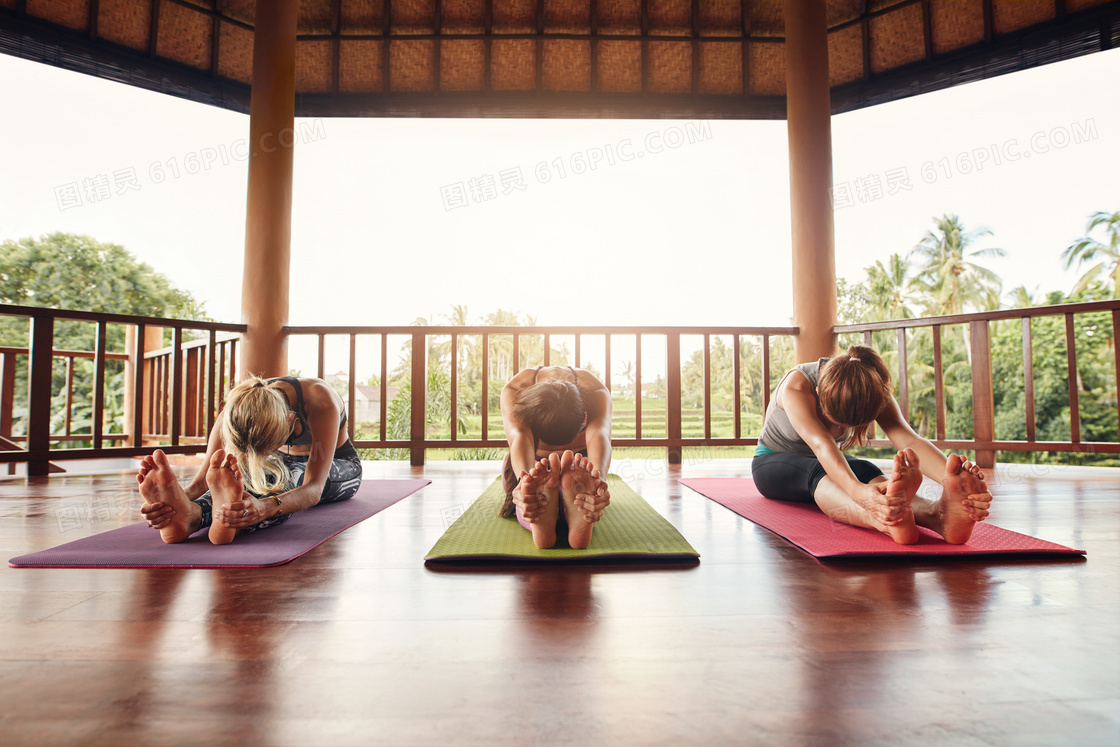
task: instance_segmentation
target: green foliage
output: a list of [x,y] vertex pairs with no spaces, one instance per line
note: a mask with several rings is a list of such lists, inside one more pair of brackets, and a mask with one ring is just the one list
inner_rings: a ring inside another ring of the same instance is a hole
[[[1078,266],[1100,259],[1101,261],[1089,268],[1078,280],[1070,295],[1077,295],[1088,288],[1091,283],[1104,275],[1106,285],[1111,285],[1111,298],[1120,298],[1120,211],[1109,213],[1105,211],[1098,211],[1089,217],[1086,229],[1086,235],[1072,243],[1062,254],[1068,269],[1076,262]],[[1093,234],[1100,227],[1103,241],[1097,239]]]
[[[202,304],[119,245],[100,242],[88,236],[57,232],[37,238],[0,242],[0,303],[102,313],[206,320]],[[75,359],[70,417],[72,433],[91,433],[93,363],[87,359]],[[106,365],[105,410],[105,433],[123,432],[123,363],[109,360]],[[96,347],[96,324],[81,321],[57,320],[54,326],[55,349],[91,351]],[[63,360],[56,358],[53,378],[52,433],[65,431],[66,405],[66,372]],[[0,345],[26,347],[28,343],[28,320],[5,316],[0,317]],[[111,324],[107,326],[107,351],[125,352],[125,325]],[[16,409],[13,433],[26,433],[26,410]],[[17,379],[16,402],[26,402],[26,374],[22,371]]]
[[[886,267],[880,263],[868,268],[866,282],[839,284],[842,322],[876,321],[889,318],[906,318],[906,311],[916,307],[928,314],[990,309],[1000,287],[999,278],[966,260],[971,257],[1002,256],[1002,250],[966,251],[976,238],[987,232],[966,232],[956,216],[943,216],[906,261],[892,255]],[[1116,331],[1112,329],[1110,313],[1080,314],[1076,317],[1077,373],[1076,381],[1082,441],[1118,442],[1114,346]],[[1036,440],[1067,441],[1071,438],[1068,372],[1064,317],[1054,316],[1034,318],[1031,325]],[[1027,434],[1022,325],[1018,319],[990,323],[996,440],[1026,440]],[[948,325],[941,329],[945,433],[950,440],[973,437],[971,354],[967,325]],[[933,366],[933,331],[927,327],[906,332],[908,417],[921,436],[936,438],[936,408]],[[1116,247],[1120,216],[1101,212],[1092,215],[1087,233],[1104,226],[1105,242],[1086,237],[1071,245],[1062,255],[1068,264],[1109,255],[1108,250]],[[1093,279],[1105,275],[1098,264],[1069,296],[1054,290],[1039,302],[1045,305],[1104,300],[1115,295],[1115,275],[1106,275],[1106,283]],[[1001,461],[1119,465],[1116,455],[1015,452],[1000,452]],[[873,344],[893,371],[899,371],[897,332],[874,333]],[[1020,286],[1009,294],[1011,307],[1035,306],[1035,294]],[[841,345],[862,341],[862,334],[843,337]],[[864,455],[885,456],[887,450],[863,450]],[[914,269],[913,259],[922,263]]]

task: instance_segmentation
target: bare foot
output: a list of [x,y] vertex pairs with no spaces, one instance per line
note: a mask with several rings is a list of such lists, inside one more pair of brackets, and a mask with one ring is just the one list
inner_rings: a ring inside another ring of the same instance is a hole
[[560,485],[563,471],[561,456],[554,452],[546,459],[539,460],[522,481],[522,495],[536,495],[538,500],[543,502],[543,509],[535,518],[527,519],[532,529],[534,543],[539,550],[553,547],[556,543],[556,527],[559,510]]
[[150,525],[159,529],[164,543],[177,543],[185,540],[197,529],[201,519],[201,509],[189,499],[177,479],[165,454],[161,450],[157,450],[142,461],[137,477],[140,493],[146,502],[141,508],[141,512]]
[[941,534],[949,544],[963,544],[970,538],[976,523],[985,519],[988,515],[992,498],[983,479],[984,475],[978,466],[955,454],[948,457],[946,465],[946,477],[943,487],[943,492],[938,504],[938,512],[942,526]]
[[[886,494],[889,498],[903,498],[908,506],[912,503],[922,483],[922,474],[919,469],[919,459],[913,449],[905,449],[895,455],[892,473],[888,478]],[[901,521],[891,525],[883,525],[880,530],[889,535],[897,544],[915,544],[920,536],[912,509],[908,508]]]
[[595,522],[589,510],[584,507],[589,500],[594,507],[594,494],[600,483],[597,473],[593,474],[594,468],[590,460],[582,455],[573,455],[571,468],[563,471],[561,479],[561,498],[565,507],[565,514],[569,528],[569,544],[574,549],[585,549],[589,546]]
[[223,525],[216,517],[233,502],[241,500],[244,491],[235,456],[226,454],[221,448],[212,455],[206,478],[213,502],[213,513],[215,518],[209,529],[209,539],[214,544],[227,544],[232,542],[239,530]]

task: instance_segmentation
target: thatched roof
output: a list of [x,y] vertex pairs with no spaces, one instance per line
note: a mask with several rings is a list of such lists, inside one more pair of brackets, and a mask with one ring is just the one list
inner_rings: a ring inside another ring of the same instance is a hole
[[[785,54],[782,0],[300,0],[296,64],[298,116],[499,116],[768,118],[785,116]],[[1115,0],[827,0],[833,110],[843,111],[1120,46],[1120,3]],[[255,0],[0,0],[0,52],[247,112],[252,65]]]

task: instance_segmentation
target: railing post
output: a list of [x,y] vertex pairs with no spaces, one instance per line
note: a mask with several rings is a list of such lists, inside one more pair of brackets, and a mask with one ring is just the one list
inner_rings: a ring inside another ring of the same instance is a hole
[[[667,400],[668,438],[671,442],[682,438],[681,408],[680,332],[670,332],[667,336]],[[670,464],[682,464],[682,447],[678,445],[669,445],[667,452],[667,459]]]
[[48,316],[34,316],[31,320],[30,338],[28,438],[27,445],[30,453],[27,470],[28,476],[40,476],[49,474],[49,462],[48,455],[50,444],[53,352],[53,318]]
[[410,463],[414,466],[424,466],[425,456],[424,442],[426,438],[426,335],[420,331],[412,334],[411,418]]
[[[973,402],[974,439],[978,442],[991,442],[995,440],[994,425],[994,406],[992,381],[989,325],[986,320],[970,321],[970,343],[972,354],[971,372],[972,378]],[[995,468],[996,452],[991,449],[981,449],[977,447],[975,457],[976,462],[981,468],[990,469]]]
[[[3,353],[0,357],[0,444],[6,439],[10,441],[12,434],[15,387],[15,369],[17,362],[17,353]],[[15,474],[15,463],[9,462],[6,469],[9,475]]]
[[0,357],[0,437],[11,439],[12,434],[16,373],[17,353],[3,353]]
[[172,334],[171,373],[170,380],[171,391],[169,399],[171,415],[170,422],[170,442],[172,446],[178,446],[182,432],[182,420],[184,365],[182,349],[182,327],[174,326]]
[[97,326],[94,363],[93,392],[92,400],[93,404],[92,421],[92,445],[94,449],[100,450],[103,446],[104,412],[105,368],[107,339],[107,323],[101,320]]
[[143,446],[143,442],[145,415],[147,408],[144,395],[145,389],[145,375],[150,366],[145,360],[144,355],[146,347],[146,327],[142,324],[136,324],[135,329],[134,349],[131,351],[135,362],[133,368],[133,379],[131,383],[133,393],[132,398],[133,403],[131,445],[135,447]]

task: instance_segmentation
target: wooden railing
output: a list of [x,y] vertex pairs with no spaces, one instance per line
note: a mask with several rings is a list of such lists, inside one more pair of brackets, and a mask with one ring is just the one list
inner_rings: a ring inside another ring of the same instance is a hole
[[[347,398],[350,434],[359,448],[407,450],[414,465],[424,463],[426,449],[501,449],[506,445],[492,391],[518,368],[553,364],[554,340],[573,341],[572,365],[587,365],[587,348],[602,349],[603,381],[610,389],[620,355],[612,355],[612,343],[633,348],[632,364],[633,436],[616,426],[615,446],[664,448],[670,462],[679,462],[683,448],[711,446],[752,446],[758,437],[744,426],[744,379],[755,375],[761,401],[753,402],[750,417],[760,417],[786,364],[796,327],[624,327],[365,326],[361,327],[288,327],[285,332],[294,339],[309,336],[317,342],[316,375],[326,377],[326,341],[341,338],[348,343]],[[30,474],[45,474],[51,460],[141,455],[160,447],[171,453],[196,453],[205,450],[205,439],[221,407],[223,392],[237,379],[237,338],[245,326],[0,305],[0,315],[23,317],[30,321],[29,348],[0,348],[0,440],[0,464],[28,462]],[[1080,414],[1076,333],[1085,314],[1111,316],[1113,340],[1120,325],[1120,300],[838,326],[834,329],[842,343],[888,334],[898,360],[897,391],[902,408],[909,417],[911,402],[907,345],[918,335],[929,335],[934,395],[934,422],[929,437],[943,449],[976,451],[978,463],[991,464],[998,450],[1120,453],[1120,443],[1083,440]],[[1038,440],[1035,421],[1033,321],[1046,317],[1063,318],[1070,419],[1068,440]],[[1027,439],[997,440],[993,399],[991,325],[1002,320],[1020,320]],[[469,344],[479,351],[481,378],[479,399],[472,403],[481,422],[478,434],[459,434],[453,414],[447,436],[431,437],[428,420],[429,347],[437,341],[449,351],[445,362],[451,414],[461,411],[460,357]],[[967,328],[972,434],[946,433],[946,395],[943,329],[957,325]],[[390,337],[401,337],[412,350],[405,378],[410,387],[407,433],[401,438],[389,434]],[[355,431],[359,346],[371,346],[379,355],[377,424],[372,435]],[[106,360],[126,362],[125,388],[132,401],[123,433],[105,433]],[[732,426],[714,427],[712,350],[717,339],[730,342]],[[700,424],[687,435],[683,420],[696,417],[682,395],[682,338],[702,350]],[[94,363],[90,433],[75,433],[69,422],[74,400],[74,360],[91,359]],[[664,347],[664,411],[658,423],[643,415],[643,380],[650,381],[651,337]],[[53,350],[55,320],[78,320],[97,325],[94,351]],[[27,371],[27,434],[12,435],[17,373],[23,365]],[[105,332],[108,324],[122,324],[133,331],[128,351],[108,351]],[[172,345],[155,351],[144,351],[145,328],[171,328]],[[52,399],[63,398],[67,415],[56,429],[51,428]],[[743,371],[744,343],[758,351],[758,371]],[[203,331],[205,339],[183,342],[185,330]],[[1113,342],[1114,374],[1120,386],[1120,356]],[[54,371],[56,358],[66,360],[64,374],[57,378]],[[780,360],[773,360],[774,338],[783,340]],[[90,441],[89,448],[65,448],[77,441]]]
[[[169,442],[177,436],[179,444],[205,443],[213,425],[215,416],[223,407],[225,394],[237,379],[236,355],[240,337],[191,341],[180,344],[176,357],[176,348],[171,346],[144,353],[144,439]],[[182,388],[179,407],[175,407],[176,393],[175,372],[181,368]],[[177,435],[175,413],[180,413]]]
[[[1120,392],[1120,352],[1117,345],[1117,331],[1120,327],[1120,300],[1108,301],[1047,306],[838,326],[834,328],[843,343],[853,333],[861,333],[865,344],[872,345],[873,333],[894,333],[898,364],[897,385],[898,398],[904,415],[910,417],[907,334],[928,328],[932,337],[932,364],[935,398],[935,427],[931,440],[943,449],[976,451],[976,462],[985,467],[994,466],[996,451],[1120,453],[1120,443],[1082,441],[1076,335],[1078,320],[1089,314],[1111,315],[1114,384]],[[1031,321],[1054,316],[1063,317],[1069,413],[1070,440],[1066,441],[1041,441],[1036,438],[1034,365],[1035,361]],[[1020,320],[1026,440],[1000,440],[996,438],[992,369],[991,324],[1003,320]],[[964,325],[968,331],[972,392],[972,438],[947,438],[942,333],[943,328],[950,325]],[[887,442],[878,439],[871,444],[886,446]],[[1118,401],[1117,416],[1120,420],[1120,405]]]
[[[343,335],[349,339],[348,412],[355,413],[358,337],[370,336],[378,340],[380,351],[379,395],[380,411],[377,439],[355,437],[353,416],[347,423],[357,448],[408,448],[412,464],[423,464],[425,449],[505,448],[507,442],[499,424],[492,429],[491,419],[498,414],[490,403],[492,341],[508,337],[510,348],[507,358],[515,363],[506,374],[528,367],[552,364],[552,340],[557,337],[574,338],[573,365],[584,365],[582,342],[587,338],[602,338],[605,355],[603,382],[610,389],[612,372],[611,340],[618,337],[634,339],[633,382],[635,393],[641,393],[643,364],[642,338],[657,337],[665,339],[665,395],[667,419],[664,436],[643,435],[642,396],[634,395],[634,438],[612,438],[615,447],[663,447],[671,464],[680,462],[682,448],[693,446],[745,446],[757,444],[757,437],[743,435],[741,407],[733,407],[733,436],[713,437],[711,419],[711,340],[718,336],[731,338],[734,391],[733,402],[740,402],[740,346],[743,336],[760,338],[763,412],[770,396],[771,336],[796,336],[796,327],[591,327],[411,326],[403,327],[288,327],[286,331],[292,337],[311,335],[317,338],[317,376],[325,376],[325,349],[327,336]],[[426,431],[426,386],[429,369],[427,354],[430,338],[449,338],[450,412],[458,413],[460,339],[473,337],[481,339],[481,433],[479,438],[461,438],[453,426],[447,438],[428,438]],[[412,352],[409,376],[411,394],[410,439],[387,438],[389,388],[388,345],[389,336],[406,336]],[[685,437],[682,432],[681,337],[703,339],[703,437]],[[535,360],[522,355],[521,340],[525,337],[542,338],[541,355]]]
[[[158,447],[170,453],[193,453],[205,450],[205,439],[195,435],[207,433],[214,421],[222,392],[235,375],[233,341],[218,338],[218,333],[244,333],[245,325],[239,325],[4,305],[0,305],[0,316],[27,318],[29,322],[29,347],[0,349],[0,464],[27,462],[29,475],[47,474],[51,461],[135,456],[149,453]],[[106,361],[125,360],[124,395],[131,405],[125,407],[124,433],[106,433]],[[74,433],[70,425],[74,399],[73,360],[86,357],[94,362],[90,392],[90,433]],[[54,350],[54,329],[57,319],[94,324],[94,351]],[[52,402],[55,398],[54,365],[58,357],[68,361],[60,392],[65,399],[63,433],[52,428]],[[26,409],[26,434],[13,434],[17,376],[22,364],[26,371],[26,394],[21,403]],[[145,330],[149,328],[171,329],[171,348],[148,355],[145,350]],[[124,352],[108,350],[108,327],[111,323],[123,325],[130,331],[131,349]],[[205,332],[206,339],[184,344],[183,335],[187,329]],[[67,442],[89,441],[89,448],[65,448]],[[120,446],[107,446],[109,442],[121,442]],[[225,357],[228,351],[228,372]]]

